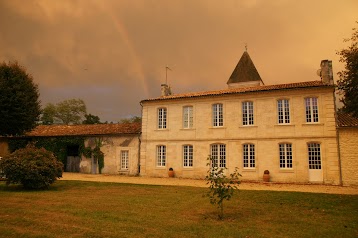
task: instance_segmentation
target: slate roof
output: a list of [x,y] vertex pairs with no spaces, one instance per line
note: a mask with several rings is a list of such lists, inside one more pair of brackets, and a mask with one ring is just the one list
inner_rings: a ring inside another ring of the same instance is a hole
[[135,134],[140,134],[141,130],[141,123],[126,123],[122,124],[105,124],[83,125],[40,125],[35,128],[31,131],[25,134],[25,136],[30,137],[39,137],[62,136],[83,136],[106,135],[112,135]]
[[350,115],[351,114],[342,113],[338,112],[340,113],[337,113],[337,121],[338,127],[358,127],[358,118],[356,118]]
[[270,91],[281,90],[287,90],[307,88],[315,88],[321,87],[334,88],[334,86],[326,84],[321,81],[307,81],[309,82],[304,82],[285,84],[270,85],[264,86],[259,86],[239,88],[234,88],[222,90],[209,91],[201,92],[186,93],[182,94],[177,94],[142,100],[141,102],[145,102],[161,100],[171,100],[187,98],[208,97],[227,95],[236,94],[242,94],[256,92]]
[[262,81],[262,80],[256,68],[247,51],[245,51],[241,57],[239,61],[226,84],[254,81]]

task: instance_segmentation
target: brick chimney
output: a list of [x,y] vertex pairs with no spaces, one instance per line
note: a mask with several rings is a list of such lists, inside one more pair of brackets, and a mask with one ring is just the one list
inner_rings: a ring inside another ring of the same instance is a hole
[[333,76],[332,61],[330,60],[322,60],[320,66],[321,67],[318,71],[317,73],[321,78],[322,82],[333,85]]
[[170,86],[169,86],[166,84],[161,84],[161,96],[164,97],[162,96],[167,96],[172,95],[171,89]]

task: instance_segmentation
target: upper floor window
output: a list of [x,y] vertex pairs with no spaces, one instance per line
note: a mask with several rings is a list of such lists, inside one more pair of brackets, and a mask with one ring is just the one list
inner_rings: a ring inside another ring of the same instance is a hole
[[222,127],[223,125],[223,104],[213,104],[212,107],[212,112],[213,126],[216,127]]
[[193,128],[193,107],[191,106],[186,106],[184,107],[183,108],[183,128],[189,129],[187,128]]
[[309,97],[311,98],[305,98],[306,116],[306,122],[318,122],[318,98],[314,97]]
[[121,156],[120,154],[121,160],[121,165],[120,165],[122,170],[127,170],[129,167],[129,152],[128,150],[125,150],[121,151]]
[[285,99],[281,99],[277,101],[278,115],[278,123],[281,124],[286,124],[290,123],[290,113],[289,100]]
[[167,128],[167,109],[165,108],[159,108],[158,111],[158,129],[163,129]]
[[226,145],[224,144],[215,144],[211,145],[211,156],[213,160],[213,165],[211,166],[218,167],[222,167],[222,168],[226,167]]
[[243,123],[243,125],[253,125],[254,123],[254,117],[253,106],[253,102],[248,101],[246,102],[242,102],[242,111],[243,119],[242,117]]
[[255,145],[253,144],[243,144],[243,167],[246,168],[255,168]]
[[166,146],[164,145],[161,145],[157,146],[157,166],[160,167],[164,167],[166,164]]
[[184,145],[183,148],[183,166],[186,167],[193,167],[193,146],[191,145]]
[[281,143],[283,144],[279,144],[280,162],[280,168],[292,168],[292,146],[291,144]]

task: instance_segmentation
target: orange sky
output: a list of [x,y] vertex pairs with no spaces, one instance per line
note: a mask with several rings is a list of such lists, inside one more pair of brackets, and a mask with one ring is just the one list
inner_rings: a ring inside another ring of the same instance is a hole
[[121,118],[140,114],[139,100],[159,96],[161,83],[165,82],[165,65],[171,67],[173,71],[168,72],[168,77],[174,93],[220,89],[227,88],[226,83],[243,52],[247,42],[249,53],[265,84],[287,83],[304,81],[319,80],[316,72],[322,59],[332,59],[334,74],[343,68],[335,52],[347,46],[342,39],[350,37],[358,19],[358,1],[354,0],[269,0],[134,0],[63,0],[59,1],[45,0],[0,0],[0,61],[18,60],[34,77],[35,81],[39,86],[42,104],[53,103],[72,98],[82,98],[86,103],[88,112],[99,116],[102,121],[117,121]]

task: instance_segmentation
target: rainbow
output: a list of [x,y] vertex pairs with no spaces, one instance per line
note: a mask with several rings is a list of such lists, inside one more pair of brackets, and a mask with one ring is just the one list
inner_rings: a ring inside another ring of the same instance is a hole
[[[147,81],[145,80],[145,76],[142,64],[140,58],[139,58],[134,45],[131,40],[127,30],[125,26],[120,19],[118,15],[114,13],[113,8],[102,5],[103,6],[100,6],[111,19],[113,23],[115,28],[120,35],[124,43],[129,51],[131,57],[134,64],[134,68],[137,75],[136,74],[137,77],[140,81],[145,94],[145,95],[142,96],[145,96],[147,99],[149,95],[149,91]],[[95,1],[97,2],[95,3],[101,3],[99,2]]]

